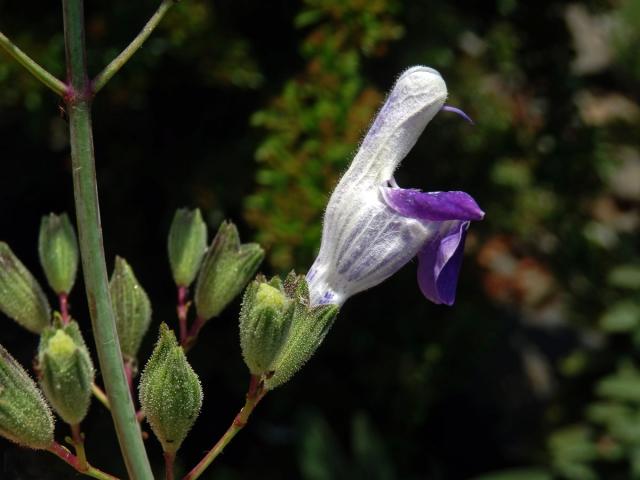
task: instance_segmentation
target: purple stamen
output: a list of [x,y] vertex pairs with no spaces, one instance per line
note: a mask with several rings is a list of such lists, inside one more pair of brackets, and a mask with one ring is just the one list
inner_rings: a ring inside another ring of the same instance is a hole
[[442,105],[444,106],[440,109],[448,112],[452,112],[458,114],[471,124],[473,125],[475,124],[474,122],[465,112],[458,108],[448,105]]

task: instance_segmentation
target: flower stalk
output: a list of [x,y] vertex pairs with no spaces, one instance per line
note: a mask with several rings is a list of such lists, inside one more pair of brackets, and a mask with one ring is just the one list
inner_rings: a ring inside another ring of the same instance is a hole
[[71,453],[68,449],[54,441],[48,450],[73,468],[80,473],[87,476],[101,480],[119,480],[118,477],[113,476],[98,469],[85,462],[84,465],[79,457]]
[[63,0],[63,14],[69,88],[65,95],[69,117],[74,192],[80,249],[87,297],[99,362],[121,450],[130,478],[136,480],[153,478],[127,382],[124,370],[110,294],[103,247],[96,178],[91,116],[91,101],[93,94],[87,72],[84,27],[83,0]]
[[200,477],[213,461],[221,454],[224,449],[230,442],[246,425],[251,414],[257,405],[268,392],[265,388],[259,376],[251,375],[250,382],[244,405],[234,419],[231,425],[223,435],[196,466],[182,479],[185,480],[195,480]]
[[66,92],[66,88],[65,84],[41,66],[13,43],[13,42],[0,31],[0,46],[21,65],[33,75],[33,76],[59,96],[63,96]]
[[61,322],[63,326],[69,324],[71,319],[69,314],[68,305],[68,295],[65,293],[60,293],[58,296],[59,300],[60,312],[60,316]]
[[188,292],[188,288],[180,285],[177,289],[177,314],[179,322],[179,329],[180,341],[183,345],[186,342],[188,333],[187,314],[188,316],[189,303],[187,298]]
[[133,40],[119,55],[107,65],[101,73],[96,76],[92,83],[94,93],[100,91],[108,82],[129,60],[148,38],[155,29],[167,12],[176,3],[176,0],[163,0],[159,7],[136,37]]
[[86,470],[89,468],[84,445],[84,437],[81,431],[80,424],[71,424],[70,427],[72,435],[72,441],[78,460],[78,464],[81,469]]
[[175,453],[171,452],[164,452],[165,466],[165,480],[174,480],[174,469],[175,457]]

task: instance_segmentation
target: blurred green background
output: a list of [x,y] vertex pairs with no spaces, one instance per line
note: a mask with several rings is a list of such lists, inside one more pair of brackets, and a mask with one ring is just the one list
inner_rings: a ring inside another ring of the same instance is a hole
[[[203,479],[428,479],[543,480],[640,479],[640,60],[640,0],[574,2],[342,0],[209,1],[183,0],[170,12],[150,41],[94,101],[94,124],[105,246],[110,270],[116,254],[126,257],[153,301],[155,325],[142,351],[147,357],[160,320],[175,325],[175,295],[166,255],[166,233],[176,207],[200,207],[212,231],[226,217],[239,224],[244,239],[259,240],[269,251],[265,274],[307,269],[317,251],[323,205],[397,74],[410,65],[423,64],[439,69],[449,85],[449,103],[462,108],[477,122],[473,127],[453,115],[437,115],[395,177],[401,185],[428,190],[467,190],[488,214],[471,228],[455,307],[430,305],[416,287],[414,262],[384,284],[349,301],[319,352],[292,381],[266,398],[246,428]],[[36,247],[39,218],[47,212],[73,211],[66,118],[58,100],[0,51],[0,236],[41,279]],[[189,469],[229,424],[243,400],[247,379],[238,344],[236,303],[208,326],[190,357],[205,386],[205,407],[180,453],[180,466]],[[60,5],[0,0],[0,30],[59,77],[64,73]],[[155,1],[86,2],[89,67],[96,74],[137,32],[157,5]],[[1,478],[71,478],[75,473],[48,454],[24,451],[0,439]],[[98,467],[123,475],[109,416],[95,403],[86,422],[89,457]],[[31,364],[37,339],[3,316],[0,340],[26,367]],[[88,334],[89,322],[80,283],[71,297],[72,311]],[[161,471],[160,445],[153,438],[147,441],[155,468]]]

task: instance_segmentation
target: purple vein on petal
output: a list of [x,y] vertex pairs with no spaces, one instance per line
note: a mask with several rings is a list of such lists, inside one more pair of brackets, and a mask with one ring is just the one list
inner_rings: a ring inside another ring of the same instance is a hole
[[462,110],[456,107],[455,107],[448,105],[443,105],[442,109],[441,110],[449,112],[455,113],[462,117],[471,124],[475,126],[475,122]]

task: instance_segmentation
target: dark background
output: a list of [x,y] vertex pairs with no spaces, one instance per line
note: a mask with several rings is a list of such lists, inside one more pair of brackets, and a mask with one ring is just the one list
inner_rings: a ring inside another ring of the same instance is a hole
[[[166,254],[166,235],[176,207],[200,207],[213,235],[222,218],[234,220],[246,241],[259,240],[270,252],[261,269],[267,275],[308,268],[317,248],[322,206],[393,80],[407,66],[420,63],[437,68],[448,83],[451,102],[475,118],[474,128],[453,116],[441,114],[433,121],[396,176],[401,185],[427,190],[467,190],[487,213],[485,221],[472,224],[455,307],[430,305],[416,287],[414,262],[380,286],[349,300],[316,356],[290,382],[267,396],[246,427],[202,479],[466,479],[506,469],[503,480],[562,478],[640,479],[640,373],[636,368],[640,321],[640,260],[637,237],[640,220],[640,60],[637,49],[640,8],[637,1],[535,2],[508,0],[489,2],[313,0],[257,2],[184,0],[171,11],[146,45],[95,99],[94,132],[106,257],[110,271],[116,254],[127,258],[153,302],[154,322],[141,350],[140,363],[146,361],[161,320],[175,326],[175,294]],[[74,212],[65,116],[58,99],[0,52],[0,61],[0,236],[43,283],[36,247],[40,217],[50,212]],[[237,301],[207,326],[189,357],[205,388],[204,409],[179,454],[179,468],[190,469],[226,429],[241,405],[249,376],[238,347]],[[4,0],[0,2],[0,29],[61,79],[64,71],[60,5]],[[87,2],[88,65],[96,74],[137,32],[157,4],[148,2]],[[0,439],[3,478],[67,478],[76,474],[49,454],[26,451]],[[84,425],[90,462],[108,472],[125,475],[108,414],[95,401]],[[30,366],[38,340],[4,316],[0,341],[25,366]],[[80,280],[71,295],[72,313],[90,339],[90,323]],[[152,437],[146,442],[156,471],[162,472],[159,443]],[[68,433],[59,421],[58,441]]]

